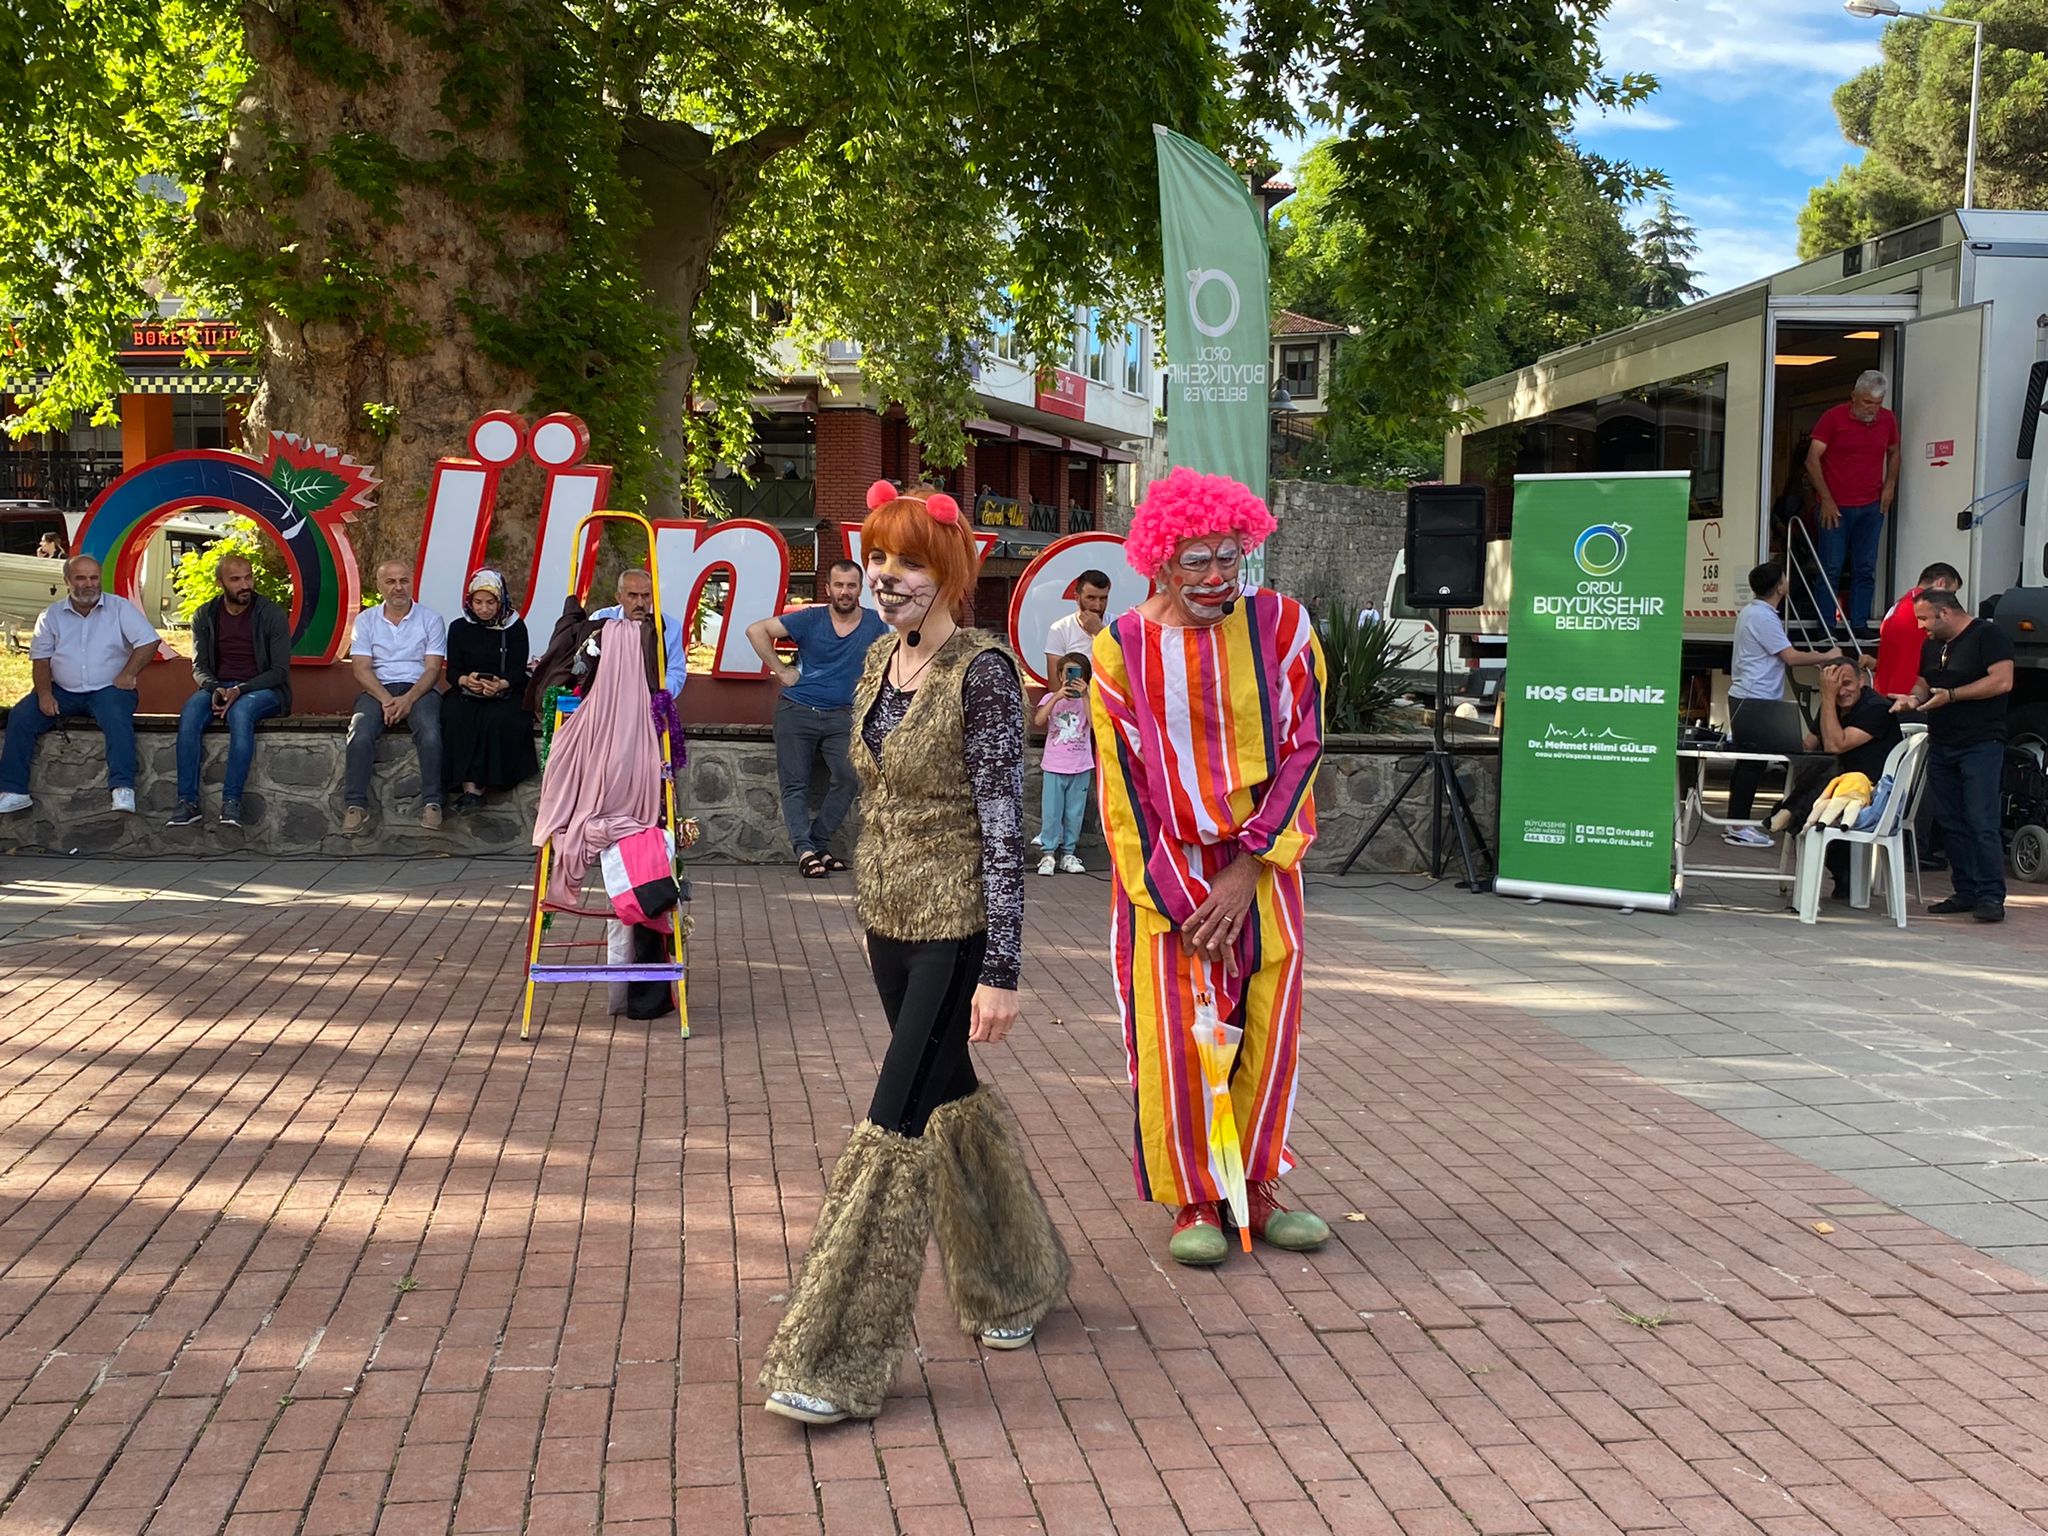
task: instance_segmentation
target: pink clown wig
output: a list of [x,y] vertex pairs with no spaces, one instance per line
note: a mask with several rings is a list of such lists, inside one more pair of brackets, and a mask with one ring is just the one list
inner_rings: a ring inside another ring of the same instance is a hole
[[1125,543],[1126,561],[1146,579],[1156,579],[1180,543],[1189,538],[1234,533],[1247,553],[1257,548],[1277,526],[1265,503],[1246,486],[1230,477],[1179,467],[1152,483],[1137,509]]

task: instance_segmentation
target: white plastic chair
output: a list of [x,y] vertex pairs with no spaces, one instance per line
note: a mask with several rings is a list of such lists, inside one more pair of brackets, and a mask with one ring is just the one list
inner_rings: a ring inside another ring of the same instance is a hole
[[1928,741],[1924,731],[1910,731],[1889,754],[1883,771],[1893,779],[1892,790],[1876,825],[1864,832],[1833,826],[1813,826],[1798,837],[1797,904],[1801,923],[1817,923],[1826,848],[1834,841],[1850,842],[1851,907],[1869,908],[1874,862],[1882,868],[1889,912],[1900,929],[1906,927],[1905,877],[1912,810],[1917,804],[1924,775]]

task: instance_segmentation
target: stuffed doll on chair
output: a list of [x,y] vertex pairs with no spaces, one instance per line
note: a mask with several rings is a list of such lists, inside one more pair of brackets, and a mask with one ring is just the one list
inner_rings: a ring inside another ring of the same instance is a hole
[[1871,779],[1863,773],[1848,773],[1837,776],[1824,787],[1805,824],[1806,829],[1821,826],[1855,827],[1865,810],[1871,805],[1875,792]]

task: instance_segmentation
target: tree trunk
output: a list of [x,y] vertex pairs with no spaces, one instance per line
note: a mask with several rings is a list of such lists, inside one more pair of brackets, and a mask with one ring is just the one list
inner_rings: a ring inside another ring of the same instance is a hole
[[720,165],[709,136],[687,124],[637,118],[627,125],[620,155],[621,170],[638,184],[648,218],[635,248],[642,280],[654,300],[674,317],[678,339],[663,365],[649,423],[665,473],[649,490],[647,514],[650,518],[677,517],[684,503],[678,484],[686,469],[687,447],[686,425],[697,355],[693,344],[695,304],[706,280],[710,260],[729,216],[733,190],[730,173]]
[[[354,174],[346,186],[321,154],[394,150],[408,162],[437,161],[460,149],[494,168],[516,168],[523,158],[516,128],[522,100],[518,70],[508,67],[484,125],[458,125],[439,110],[449,57],[396,26],[382,5],[319,7],[351,58],[368,61],[367,78],[348,78],[283,16],[251,4],[243,13],[255,67],[220,178],[201,206],[205,232],[261,273],[250,287],[262,340],[262,381],[247,419],[251,447],[260,447],[272,429],[296,432],[374,465],[383,482],[379,505],[352,538],[368,588],[378,559],[414,557],[433,461],[466,453],[469,424],[484,410],[524,408],[535,386],[532,374],[488,359],[477,345],[463,305],[516,314],[531,283],[523,264],[566,245],[565,225],[544,211],[479,211],[477,204],[403,166],[383,183]],[[538,510],[530,495],[501,499],[499,525],[508,566],[523,570]],[[424,8],[448,29],[513,23],[496,5],[430,0]]]

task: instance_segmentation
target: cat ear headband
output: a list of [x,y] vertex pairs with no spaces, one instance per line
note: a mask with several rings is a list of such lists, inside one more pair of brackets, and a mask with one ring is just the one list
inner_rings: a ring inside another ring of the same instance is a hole
[[866,498],[867,508],[872,511],[891,501],[901,498],[918,501],[936,521],[949,526],[957,525],[960,518],[960,507],[953,497],[943,492],[935,492],[923,497],[912,495],[906,496],[889,480],[878,480],[869,487]]

